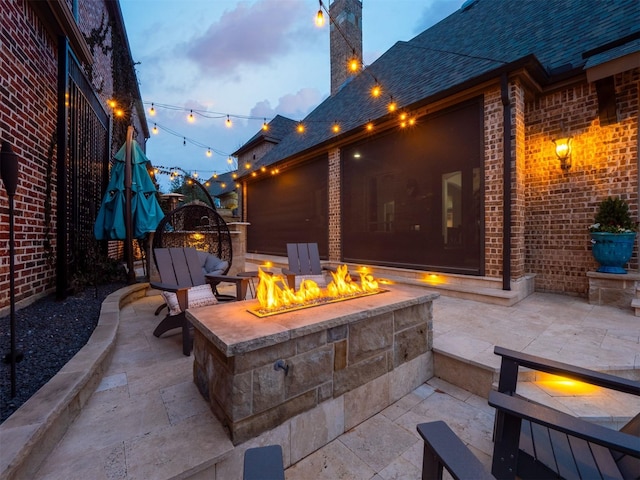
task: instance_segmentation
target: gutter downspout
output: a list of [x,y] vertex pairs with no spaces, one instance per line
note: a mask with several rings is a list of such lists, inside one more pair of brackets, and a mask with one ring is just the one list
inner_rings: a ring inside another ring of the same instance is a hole
[[502,260],[503,266],[503,290],[510,291],[511,271],[511,169],[511,162],[512,158],[511,151],[511,103],[509,97],[508,75],[506,72],[501,75],[501,98],[503,106],[503,214],[503,256]]

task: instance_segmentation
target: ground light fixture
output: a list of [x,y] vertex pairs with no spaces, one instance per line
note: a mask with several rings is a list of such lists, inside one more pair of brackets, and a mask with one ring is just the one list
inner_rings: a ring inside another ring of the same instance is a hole
[[19,165],[18,156],[13,151],[10,144],[6,141],[2,141],[0,152],[0,173],[8,196],[9,204],[9,250],[10,272],[9,276],[10,282],[10,351],[4,358],[5,363],[9,363],[11,367],[11,398],[16,397],[16,364],[22,360],[23,354],[16,349],[15,295],[14,234],[14,197],[17,189]]

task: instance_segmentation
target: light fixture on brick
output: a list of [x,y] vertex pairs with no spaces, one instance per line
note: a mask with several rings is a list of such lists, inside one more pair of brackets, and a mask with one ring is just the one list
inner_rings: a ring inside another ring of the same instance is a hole
[[571,137],[564,137],[553,140],[555,147],[555,152],[557,156],[561,163],[561,168],[564,170],[568,170],[571,166]]

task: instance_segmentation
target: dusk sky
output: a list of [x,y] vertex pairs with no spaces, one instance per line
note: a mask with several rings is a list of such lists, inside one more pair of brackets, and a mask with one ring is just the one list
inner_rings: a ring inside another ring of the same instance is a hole
[[[229,171],[228,157],[260,129],[264,120],[269,121],[278,114],[300,121],[330,94],[329,60],[329,27],[315,27],[314,19],[319,7],[318,0],[121,0],[120,4],[134,61],[139,63],[136,67],[149,128],[158,127],[158,135],[152,134],[147,143],[147,155],[155,166],[179,167],[202,178]],[[371,64],[397,41],[407,41],[455,11],[465,0],[363,0],[363,49],[365,66]],[[161,175],[158,180],[164,192],[168,190],[169,178]],[[153,101],[156,114],[151,116],[149,110]],[[227,114],[232,122],[232,128],[226,126]],[[187,121],[192,109],[194,122]],[[328,9],[329,0],[322,0]],[[213,154],[207,157],[208,146]]]

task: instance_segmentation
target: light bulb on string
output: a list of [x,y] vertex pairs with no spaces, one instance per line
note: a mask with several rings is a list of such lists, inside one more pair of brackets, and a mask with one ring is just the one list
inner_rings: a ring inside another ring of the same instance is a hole
[[214,172],[213,177],[215,179],[219,178],[218,177],[218,176],[217,172]]
[[150,109],[149,108],[149,113],[152,117],[153,116],[156,114],[155,106],[154,108],[154,103],[152,103]]
[[268,125],[266,121],[266,118],[265,118],[263,123],[262,128],[263,131],[267,131],[268,129]]
[[247,162],[246,164],[245,162],[245,169],[247,169],[247,170],[251,168],[251,164]]
[[198,175],[197,171],[194,171],[193,175],[191,176],[195,179],[199,178],[198,177]]
[[354,57],[350,59],[348,65],[349,71],[350,71],[354,73],[359,71],[360,69],[360,62],[356,56],[354,51]]
[[238,174],[234,172],[232,175],[232,178],[235,179],[238,177]]
[[382,90],[381,86],[378,84],[376,84],[371,90],[371,95],[375,98],[377,98],[381,96]]
[[340,127],[338,123],[336,122],[334,122],[333,126],[332,124],[332,129],[333,133],[339,133],[340,131]]
[[183,146],[187,147],[186,146],[186,137],[183,137]]
[[324,16],[322,10],[322,2],[323,1],[319,0],[319,9],[317,13],[315,18],[315,22],[316,26],[321,27],[324,25],[325,21]]
[[188,120],[188,122],[193,123],[195,120],[195,118],[193,114],[193,112],[191,109],[190,113],[187,118]]
[[368,131],[372,131],[374,127],[373,123],[370,120],[366,125],[366,130]]
[[157,126],[155,123],[154,126],[152,130],[152,133],[156,135],[157,135],[159,131]]
[[212,155],[211,149],[209,148],[208,147],[206,154],[207,157],[211,157]]
[[230,166],[233,162],[232,158],[230,157],[228,157],[227,162]]
[[300,122],[297,126],[296,129],[298,133],[304,133],[305,129],[305,128],[304,124]]
[[227,117],[225,124],[226,123],[227,128],[231,128],[232,126],[232,122],[228,114]]
[[388,106],[388,110],[389,112],[393,112],[396,111],[397,107],[397,105],[395,101],[394,101],[392,97]]

